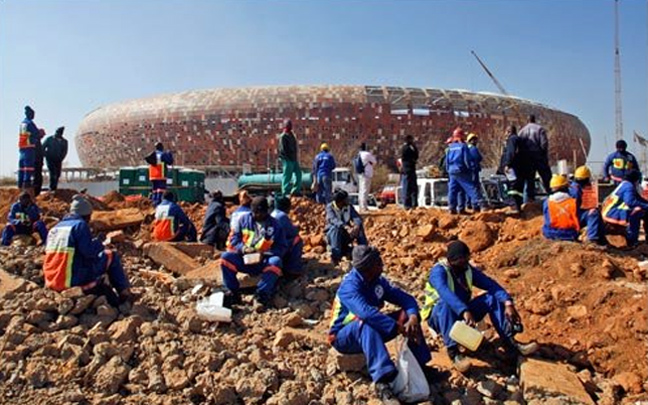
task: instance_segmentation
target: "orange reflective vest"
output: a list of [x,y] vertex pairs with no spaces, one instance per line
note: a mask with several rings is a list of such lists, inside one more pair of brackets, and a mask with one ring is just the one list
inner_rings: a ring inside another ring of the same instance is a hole
[[580,229],[580,225],[578,216],[576,199],[572,198],[568,198],[561,201],[557,201],[549,199],[548,202],[548,211],[550,222],[550,227],[554,229],[573,229],[579,231]]
[[161,204],[156,207],[155,218],[153,225],[153,229],[152,236],[155,241],[170,241],[176,236],[175,221],[174,216],[170,215],[171,204]]

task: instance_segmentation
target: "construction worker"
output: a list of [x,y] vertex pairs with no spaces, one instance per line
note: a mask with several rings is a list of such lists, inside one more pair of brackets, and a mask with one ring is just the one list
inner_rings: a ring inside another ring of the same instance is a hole
[[577,200],[569,195],[569,181],[565,176],[556,174],[551,177],[550,186],[551,194],[543,203],[544,224],[542,230],[543,234],[547,239],[556,240],[577,241],[579,235],[580,229]]
[[507,130],[507,138],[505,147],[501,158],[500,167],[500,172],[506,176],[507,182],[507,194],[512,198],[515,207],[514,214],[519,214],[524,200],[524,194],[525,184],[535,189],[533,169],[528,161],[525,161],[524,152],[524,148],[521,144],[523,142],[519,136],[515,125],[511,125]]
[[302,274],[303,267],[302,258],[304,245],[299,233],[299,229],[293,224],[288,215],[291,209],[291,201],[289,197],[281,196],[275,200],[275,208],[271,214],[276,220],[283,231],[285,242],[284,241],[285,252],[282,258],[283,264],[283,272],[287,275],[297,276]]
[[[285,120],[283,131],[280,135],[278,153],[282,163],[282,186],[281,191],[283,196],[298,195],[301,193],[302,181],[302,174],[298,158],[298,144],[295,136],[292,130],[292,124],[291,120]],[[293,174],[296,179],[291,189]]]
[[232,229],[231,235],[228,243],[228,251],[221,255],[221,269],[225,286],[229,290],[225,298],[224,305],[230,307],[241,302],[239,287],[239,283],[236,276],[238,272],[254,275],[262,275],[256,290],[255,298],[260,308],[269,307],[274,294],[277,281],[282,274],[282,259],[285,249],[284,243],[285,239],[281,225],[269,214],[269,205],[266,197],[255,197],[251,204],[252,212],[242,216],[237,227]]
[[46,161],[49,173],[49,191],[55,191],[58,187],[58,182],[61,175],[63,161],[65,160],[68,152],[68,141],[63,136],[63,134],[65,127],[59,127],[53,136],[49,136],[43,143],[43,151]]
[[19,152],[18,189],[33,189],[33,178],[35,169],[36,157],[36,146],[40,141],[40,133],[33,120],[35,116],[35,111],[29,106],[25,106],[25,118],[20,125],[19,140],[18,144]]
[[[505,348],[515,354],[529,355],[539,348],[536,343],[522,344],[514,340],[514,335],[522,330],[521,320],[511,297],[499,284],[469,262],[470,256],[469,246],[457,239],[448,245],[446,258],[439,261],[431,270],[425,289],[425,302],[421,314],[431,328],[442,336],[449,357],[458,371],[465,372],[470,368],[470,361],[461,354],[457,343],[449,336],[454,323],[462,320],[473,327],[487,314],[503,342]],[[472,299],[473,286],[487,292]]]
[[404,208],[409,209],[417,206],[418,190],[416,170],[416,166],[419,155],[418,149],[414,143],[412,135],[407,135],[405,143],[401,148],[401,160],[402,188],[404,199]]
[[604,201],[602,205],[602,214],[604,222],[614,225],[626,227],[626,239],[628,247],[635,247],[638,243],[639,231],[641,220],[644,219],[644,227],[646,227],[645,215],[648,210],[648,202],[642,198],[637,190],[642,176],[638,170],[629,170],[625,172],[624,179],[608,197]]
[[336,167],[336,163],[334,158],[327,143],[322,143],[320,147],[320,152],[314,157],[312,172],[312,178],[316,185],[316,201],[321,204],[328,204],[331,200],[333,171]]
[[467,145],[463,141],[463,131],[458,127],[453,133],[453,138],[447,149],[446,160],[446,167],[449,177],[449,188],[448,195],[450,214],[458,214],[459,192],[465,192],[466,197],[473,202],[473,210],[477,212],[480,210],[480,199],[478,191],[473,179],[473,165]]
[[337,190],[334,196],[333,201],[326,206],[326,223],[325,230],[327,241],[331,250],[331,259],[333,263],[337,265],[343,257],[349,257],[352,251],[352,247],[354,240],[359,245],[366,245],[367,241],[363,227],[362,219],[354,208],[348,201],[348,193],[343,190]]
[[157,205],[155,212],[155,219],[153,223],[152,237],[155,241],[168,242],[178,242],[183,241],[192,242],[196,242],[197,238],[197,232],[195,226],[176,202],[176,196],[172,191],[168,190],[164,192],[162,202]]
[[239,193],[238,197],[239,201],[239,206],[232,214],[230,220],[230,230],[233,231],[238,225],[240,218],[244,215],[251,212],[251,205],[252,199],[247,191],[244,190]]
[[[469,133],[466,139],[467,143],[468,150],[472,167],[471,166],[472,174],[472,180],[475,185],[480,202],[482,198],[480,177],[481,167],[481,163],[483,159],[478,147],[478,143],[479,139],[477,134],[473,133]],[[466,208],[471,208],[476,204],[472,200],[467,194],[466,197]]]
[[571,182],[569,189],[569,195],[576,200],[577,209],[580,227],[587,227],[587,237],[589,241],[603,246],[608,244],[605,235],[605,230],[601,214],[597,206],[584,206],[583,195],[584,188],[591,187],[591,170],[586,166],[579,166],[574,173],[574,181]]
[[155,146],[155,151],[148,156],[145,159],[149,165],[149,177],[152,187],[151,199],[155,207],[162,201],[162,197],[167,187],[167,180],[169,173],[169,166],[174,164],[173,154],[169,151],[165,151],[162,143],[158,142]]
[[[531,114],[528,119],[528,123],[519,131],[519,137],[523,140],[522,144],[525,153],[530,160],[533,173],[531,178],[534,178],[536,171],[542,180],[543,185],[546,191],[550,191],[550,181],[552,176],[551,169],[549,165],[549,146],[547,132],[541,125],[537,124],[535,115]],[[535,182],[533,182],[533,188],[528,189],[528,199],[532,201],[535,196]]]
[[627,151],[627,143],[623,140],[618,140],[616,143],[616,151],[612,153],[606,158],[603,169],[603,181],[608,183],[611,179],[616,186],[622,182],[627,171],[635,170],[639,170],[639,165],[634,155]]
[[35,156],[33,183],[34,196],[37,196],[41,194],[43,182],[43,172],[44,157],[42,143],[42,139],[46,136],[46,132],[42,127],[39,131],[39,135],[36,142],[34,150]]
[[74,195],[70,208],[70,213],[61,220],[48,234],[43,269],[45,284],[49,288],[59,292],[72,287],[81,287],[86,294],[101,295],[105,296],[111,305],[116,306],[127,301],[132,301],[134,297],[130,290],[130,284],[122,266],[120,257],[116,252],[106,249],[103,244],[104,235],[93,238],[90,228],[88,224],[92,213],[92,206],[83,195]]
[[15,235],[32,235],[34,232],[39,234],[41,245],[45,245],[47,237],[47,230],[45,225],[41,218],[41,212],[38,206],[32,200],[31,195],[27,192],[23,192],[20,196],[18,201],[12,205],[8,217],[9,221],[2,232],[2,245],[7,246],[11,245],[12,240]]
[[[399,404],[389,386],[396,377],[398,372],[385,345],[389,341],[400,335],[408,337],[408,345],[424,372],[430,370],[425,366],[432,358],[421,331],[418,306],[416,299],[397,287],[383,276],[383,263],[378,249],[372,246],[356,246],[353,250],[352,269],[343,279],[338,289],[333,305],[331,322],[329,332],[329,342],[338,352],[346,354],[364,353],[367,364],[367,368],[375,386],[377,396],[386,404]],[[388,314],[380,312],[386,302],[399,306],[401,310]]]
[[357,164],[354,164],[356,173],[358,180],[359,206],[360,213],[368,211],[368,198],[371,187],[371,183],[374,173],[374,168],[377,163],[375,156],[371,152],[367,150],[367,145],[363,142],[360,147],[360,150],[356,159]]
[[230,222],[226,215],[226,211],[222,193],[219,189],[210,194],[211,200],[208,206],[205,216],[200,240],[201,242],[212,246],[219,250],[225,250],[227,240],[230,230]]

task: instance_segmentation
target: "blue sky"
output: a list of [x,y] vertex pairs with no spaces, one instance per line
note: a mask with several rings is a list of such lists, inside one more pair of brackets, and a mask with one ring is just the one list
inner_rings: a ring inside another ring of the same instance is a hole
[[[102,105],[126,99],[192,89],[283,84],[358,84],[419,86],[494,92],[498,91],[469,52],[474,48],[511,94],[547,104],[579,116],[591,132],[593,143],[590,160],[601,160],[614,143],[613,0],[547,0],[525,1],[502,0],[410,1],[329,1],[85,0],[0,0],[0,175],[10,175],[17,167],[16,139],[24,105],[29,104],[36,110],[36,123],[51,133],[60,125],[65,125],[67,138],[72,140],[84,115]],[[621,0],[621,42],[625,139],[630,139],[633,129],[646,135],[648,129],[647,2],[643,0]],[[70,166],[78,165],[77,153],[71,147]],[[640,157],[638,146],[630,145]]]

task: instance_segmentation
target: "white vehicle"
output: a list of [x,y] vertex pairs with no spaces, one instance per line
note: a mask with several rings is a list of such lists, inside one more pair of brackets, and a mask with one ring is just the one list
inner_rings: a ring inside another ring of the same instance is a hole
[[358,192],[358,185],[354,182],[350,168],[337,168],[333,170],[332,177],[332,191],[335,191],[337,189],[341,189],[346,191],[350,194]]
[[[359,194],[357,193],[349,193],[349,203],[359,212],[360,209],[359,204]],[[367,209],[370,211],[378,210],[378,204],[375,198],[372,194],[368,195]]]
[[[417,200],[417,204],[419,207],[448,209],[448,178],[431,178],[419,177],[417,180],[418,189]],[[403,204],[402,186],[398,186],[396,189],[396,200],[397,204],[402,206]]]

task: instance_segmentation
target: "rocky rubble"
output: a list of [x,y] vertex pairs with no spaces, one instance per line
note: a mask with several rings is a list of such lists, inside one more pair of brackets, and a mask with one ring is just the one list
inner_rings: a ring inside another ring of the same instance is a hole
[[[340,356],[325,343],[332,299],[349,263],[334,268],[325,254],[323,208],[305,200],[296,200],[293,216],[301,228],[308,276],[280,283],[274,309],[260,314],[252,310],[251,297],[235,310],[232,324],[209,323],[196,317],[195,302],[220,287],[213,278],[158,277],[169,273],[141,252],[147,229],[125,229],[113,242],[124,254],[124,265],[142,297],[135,305],[110,308],[104,299],[86,295],[74,288],[61,294],[42,288],[42,248],[14,247],[0,250],[0,267],[23,281],[5,291],[0,277],[0,391],[4,403],[147,403],[160,404],[207,403],[334,404],[377,403],[361,356]],[[540,218],[528,212],[524,220],[510,218],[498,211],[456,218],[442,212],[419,209],[404,212],[389,208],[369,214],[365,219],[369,239],[382,250],[388,276],[420,299],[429,268],[444,254],[444,243],[458,236],[467,241],[475,252],[473,259],[514,294],[526,326],[521,340],[537,340],[543,345],[538,357],[565,364],[596,402],[608,404],[646,400],[648,369],[646,359],[646,271],[636,264],[648,250],[602,252],[571,243],[551,243],[539,237]],[[452,370],[439,340],[428,335],[439,377],[432,385],[431,403],[468,404],[507,404],[528,403],[565,403],[576,399],[526,393],[515,366],[498,349],[494,332],[485,322],[487,342],[472,371],[464,376]],[[106,207],[121,208],[124,201],[113,195]],[[190,215],[198,216],[204,206],[187,207]],[[203,273],[218,269],[208,263]]]

